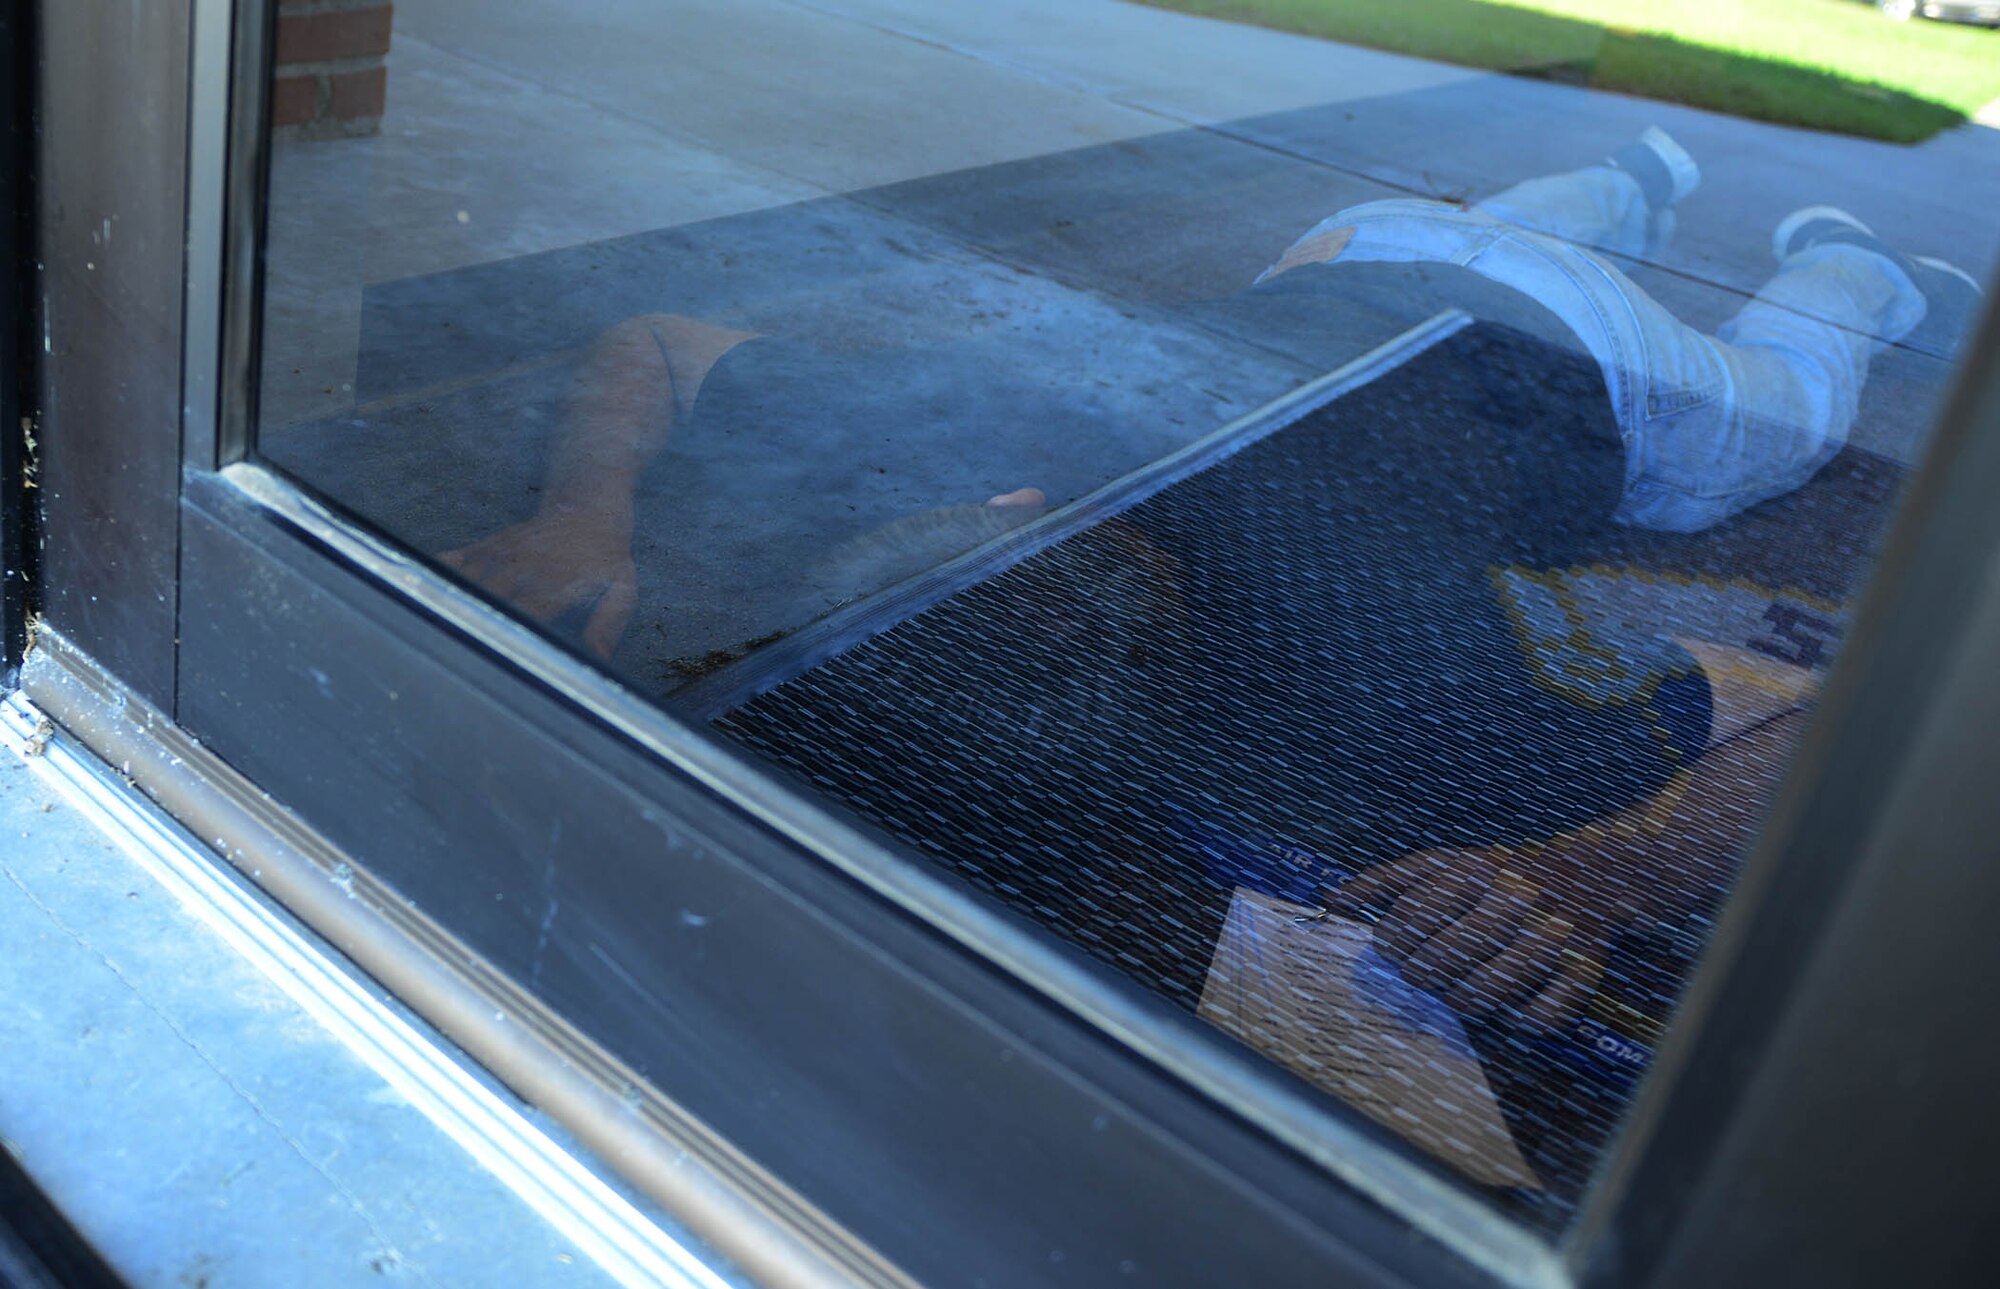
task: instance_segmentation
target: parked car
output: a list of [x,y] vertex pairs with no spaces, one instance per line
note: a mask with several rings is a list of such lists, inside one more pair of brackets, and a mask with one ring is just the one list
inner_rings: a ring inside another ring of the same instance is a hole
[[2000,26],[2000,0],[1875,0],[1876,6],[1891,17],[1901,20],[1919,16],[1938,20],[1989,26]]

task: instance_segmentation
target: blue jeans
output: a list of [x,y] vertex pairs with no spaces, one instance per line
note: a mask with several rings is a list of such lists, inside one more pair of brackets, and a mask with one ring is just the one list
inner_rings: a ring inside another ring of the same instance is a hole
[[1870,360],[1880,346],[1905,336],[1923,317],[1926,299],[1894,261],[1859,247],[1827,244],[1790,257],[1754,299],[1712,337],[1685,325],[1592,248],[1633,257],[1646,251],[1650,215],[1637,181],[1613,167],[1531,179],[1469,209],[1429,200],[1395,198],[1351,207],[1328,218],[1302,238],[1352,229],[1333,261],[1444,262],[1462,266],[1535,299],[1571,329],[1602,370],[1627,455],[1625,491],[1615,517],[1631,525],[1677,532],[1699,531],[1761,501],[1798,488],[1841,449],[1855,416]]

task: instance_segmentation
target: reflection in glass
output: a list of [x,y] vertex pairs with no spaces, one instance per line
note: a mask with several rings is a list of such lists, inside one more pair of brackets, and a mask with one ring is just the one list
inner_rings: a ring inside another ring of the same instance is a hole
[[[667,11],[701,12],[689,39],[769,22],[765,7],[655,6],[626,48],[527,4],[491,31],[444,2],[402,4],[380,137],[280,140],[274,174],[261,453],[679,713],[750,749],[899,844],[1260,1053],[1538,1221],[1568,1215],[1653,1050],[1802,727],[1951,356],[1981,303],[1971,274],[1876,230],[1840,203],[1898,211],[1861,167],[1772,168],[1783,134],[1762,126],[1110,5],[1087,21],[1145,38],[1184,78],[1145,112],[949,52],[1005,38],[964,10],[949,49],[859,3],[810,18],[824,44],[790,47],[799,95],[733,119],[709,111],[718,66],[669,58],[691,87],[635,68]],[[932,95],[1013,104],[997,135],[875,104],[838,59],[870,52]],[[787,132],[818,111],[891,129],[909,152],[888,160],[861,129],[803,157]],[[1890,195],[1949,203],[1942,176],[1883,143],[1812,144],[1928,177]],[[1366,90],[1329,104],[1319,74],[1338,66]],[[342,255],[306,250],[348,218]],[[606,70],[586,85],[563,79],[588,54]],[[1992,248],[1958,239],[1982,272]]]

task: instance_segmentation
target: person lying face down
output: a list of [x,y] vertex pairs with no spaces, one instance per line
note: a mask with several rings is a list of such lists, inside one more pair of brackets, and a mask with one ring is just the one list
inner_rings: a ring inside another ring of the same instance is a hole
[[[1453,503],[1465,514],[1428,517],[1413,544],[1454,569],[1429,577],[1374,577],[1375,561],[1393,561],[1392,537],[1324,549],[1350,567],[1321,579],[1351,610],[1334,646],[1302,640],[1277,673],[1303,678],[1310,667],[1417,679],[1442,733],[1427,736],[1406,720],[1393,740],[1383,704],[1410,702],[1411,686],[1384,699],[1349,697],[1342,712],[1226,702],[1175,720],[1190,761],[1252,727],[1280,728],[1322,787],[1274,790],[1275,831],[1295,833],[1312,812],[1343,810],[1333,786],[1368,776],[1423,780],[1440,826],[1328,825],[1324,849],[1349,848],[1357,833],[1400,846],[1324,899],[1330,911],[1374,918],[1374,941],[1416,982],[1467,1014],[1545,1030],[1575,1016],[1599,985],[1611,940],[1627,925],[1714,895],[1804,722],[1811,680],[1770,660],[1703,639],[1615,641],[1608,670],[1630,672],[1632,694],[1672,690],[1671,758],[1657,755],[1661,722],[1638,718],[1632,696],[1561,693],[1567,672],[1531,647],[1524,657],[1488,574],[1531,546],[1530,572],[1557,566],[1568,547],[1548,536],[1586,508],[1594,521],[1694,534],[1806,482],[1844,444],[1875,350],[1924,329],[1963,326],[1971,283],[1947,265],[1899,255],[1842,212],[1810,207],[1778,225],[1772,282],[1713,336],[1683,324],[1606,258],[1657,254],[1699,177],[1690,157],[1654,130],[1603,164],[1527,182],[1471,207],[1402,198],[1341,210],[1301,237],[1243,297],[1244,308],[1340,308],[1342,274],[1388,269],[1478,315],[1581,353],[1597,375],[1595,421],[1578,438],[1524,451],[1545,418],[1523,402],[1513,437],[1396,462],[1386,473],[1425,471],[1429,511]],[[760,425],[797,412],[753,399],[759,366],[790,343],[667,313],[622,322],[601,338],[587,362],[536,515],[440,559],[537,620],[578,614],[586,646],[608,658],[631,620],[638,578],[631,554],[639,476],[677,428],[697,423]],[[1143,569],[1158,593],[1139,596],[1168,641],[1209,640],[1234,628],[1216,599],[1183,585],[1213,567],[1137,522],[1118,556]],[[847,391],[832,367],[811,415],[859,438],[881,413],[882,391]],[[1046,630],[1084,640],[1123,638],[1093,627],[1088,590],[1069,586],[1057,602],[1016,606]],[[1480,741],[1448,727],[1452,705],[1504,691],[1514,713]],[[1014,859],[1044,905],[1066,899],[1060,857]],[[1466,649],[1465,632],[1376,630],[1370,623],[1490,621],[1493,648]],[[1495,788],[1479,771],[1541,740],[1538,769]],[[1352,487],[1333,525],[1361,529],[1360,515],[1403,493]],[[1286,612],[1282,600],[1244,590],[1230,603],[1240,620],[1268,622]],[[1023,487],[986,502],[1011,520],[1039,513],[1047,499]],[[1505,494],[1513,526],[1486,549],[1478,512]],[[1497,817],[1557,820],[1537,833],[1512,824],[1481,837],[1473,822]],[[1563,800],[1590,802],[1588,818],[1563,816]],[[1612,748],[1600,765],[1578,755],[1582,747]],[[791,347],[786,363],[812,362],[811,346]],[[1134,875],[1165,860],[1133,857]]]

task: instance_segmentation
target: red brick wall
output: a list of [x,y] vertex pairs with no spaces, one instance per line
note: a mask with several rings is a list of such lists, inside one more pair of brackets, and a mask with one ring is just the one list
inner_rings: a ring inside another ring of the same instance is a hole
[[385,0],[280,0],[275,43],[275,61],[270,103],[273,126],[279,138],[325,138],[372,133],[378,130],[386,99],[386,55],[390,47],[393,6]]

